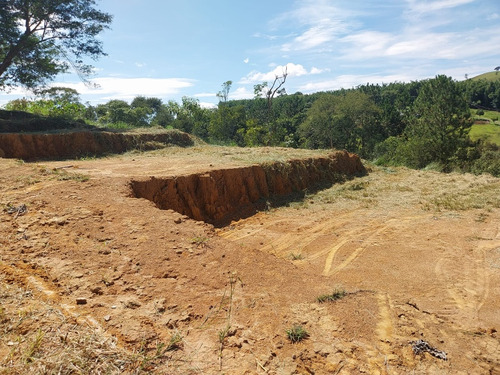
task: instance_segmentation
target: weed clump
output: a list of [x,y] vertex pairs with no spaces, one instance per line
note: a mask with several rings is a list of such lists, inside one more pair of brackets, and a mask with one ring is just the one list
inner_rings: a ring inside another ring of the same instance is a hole
[[309,337],[309,333],[300,325],[294,325],[293,327],[285,331],[289,340],[293,343],[296,343],[308,338]]
[[335,289],[332,294],[327,294],[321,295],[317,297],[317,302],[322,303],[328,302],[332,302],[343,298],[344,297],[349,293],[343,289]]

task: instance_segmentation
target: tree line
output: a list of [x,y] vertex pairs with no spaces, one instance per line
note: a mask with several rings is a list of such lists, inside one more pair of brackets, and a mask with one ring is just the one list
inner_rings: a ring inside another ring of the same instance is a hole
[[387,164],[401,164],[419,169],[435,162],[444,170],[470,168],[483,155],[497,151],[494,146],[471,141],[467,135],[472,125],[471,108],[500,110],[500,81],[480,81],[469,80],[458,82],[446,76],[438,76],[432,79],[406,83],[374,84],[361,85],[355,88],[309,94],[296,93],[288,95],[282,90],[280,95],[272,98],[264,97],[268,84],[255,85],[255,98],[242,100],[228,100],[232,82],[226,81],[217,95],[220,101],[216,108],[203,108],[197,99],[183,97],[181,103],[171,100],[165,103],[159,98],[138,96],[129,103],[122,100],[114,100],[93,106],[81,104],[77,91],[65,88],[53,88],[41,91],[37,100],[20,99],[9,102],[5,109],[26,111],[46,115],[66,117],[70,119],[82,119],[97,126],[118,128],[149,127],[175,128],[192,134],[210,143],[244,146],[272,146],[345,149],[358,154],[364,158]]
[[287,71],[270,83],[264,82],[254,86],[255,98],[247,100],[228,100],[232,82],[224,82],[217,97],[221,100],[216,108],[203,108],[196,99],[184,97],[180,103],[142,96],[135,97],[130,103],[122,100],[114,100],[94,106],[81,103],[78,92],[65,88],[47,88],[47,84],[59,74],[74,69],[86,84],[93,67],[84,62],[85,57],[96,59],[105,55],[99,34],[110,27],[112,16],[97,9],[94,0],[14,0],[2,2],[0,8],[0,90],[22,85],[38,94],[35,100],[21,99],[8,103],[5,109],[20,110],[75,120],[81,119],[93,124],[106,127],[151,127],[176,128],[195,135],[209,142],[247,146],[274,146],[345,149],[384,164],[400,164],[420,168],[434,163],[444,170],[459,169],[479,172],[485,170],[500,176],[500,156],[495,146],[473,142],[467,137],[472,124],[470,108],[500,110],[500,81],[467,80],[459,83],[444,75],[424,81],[378,85],[363,85],[356,88],[305,95],[299,92],[288,96],[285,90]]

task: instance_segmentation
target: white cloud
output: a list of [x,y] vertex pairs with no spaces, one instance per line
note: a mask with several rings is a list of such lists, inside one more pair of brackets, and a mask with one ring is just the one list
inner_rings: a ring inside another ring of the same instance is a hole
[[325,72],[329,72],[331,70],[329,69],[321,69],[316,67],[312,67],[310,73],[311,75],[320,74]]
[[341,39],[342,43],[350,47],[349,54],[356,58],[368,58],[373,55],[385,55],[384,51],[388,48],[389,45],[395,41],[397,37],[389,33],[379,32],[366,30],[368,31],[363,31],[349,35]]
[[411,0],[407,0],[409,8],[409,12],[412,13],[422,14],[427,13],[431,13],[446,9],[454,8],[456,7],[474,2],[476,0],[445,0],[433,1]]
[[270,25],[277,26],[283,26],[296,25],[293,35],[289,33],[288,38],[294,38],[290,41],[282,44],[281,50],[285,52],[294,51],[304,51],[320,47],[331,49],[330,44],[340,35],[344,34],[352,28],[353,18],[353,12],[346,9],[341,9],[332,5],[332,2],[328,0],[307,0],[303,1],[297,1],[298,6],[292,10],[283,14],[271,21]]
[[312,49],[326,44],[333,41],[338,34],[344,29],[337,21],[333,21],[329,19],[323,19],[317,24],[309,28],[291,42],[283,44],[281,50],[285,52],[294,51],[300,51]]
[[270,25],[276,25],[287,24],[291,22],[298,23],[303,26],[318,24],[323,20],[328,19],[338,19],[341,15],[350,17],[351,13],[332,5],[332,1],[328,0],[305,0],[296,2],[299,6],[290,11],[286,12],[275,18],[270,23]]
[[217,107],[217,105],[213,103],[205,102],[199,102],[200,107],[205,108],[212,109]]
[[117,99],[121,99],[126,100],[131,99],[139,95],[147,96],[160,97],[176,94],[183,89],[188,88],[194,85],[194,81],[189,79],[179,78],[129,78],[103,77],[92,80],[92,82],[98,84],[99,88],[90,88],[86,86],[81,82],[76,83],[56,82],[51,86],[62,86],[76,89],[81,95],[100,95],[104,100]]
[[341,38],[340,59],[355,61],[363,61],[367,62],[381,57],[386,65],[395,64],[395,59],[402,60],[415,60],[431,62],[439,59],[450,60],[456,60],[470,58],[477,56],[493,56],[497,53],[491,46],[500,44],[500,27],[492,29],[483,29],[479,34],[476,30],[457,32],[450,32],[444,33],[416,31],[411,29],[398,34],[385,33],[370,31],[364,31]]
[[247,76],[241,79],[239,83],[246,84],[267,81],[272,81],[278,76],[282,76],[286,72],[288,75],[288,77],[297,77],[309,74],[305,68],[300,64],[289,63],[284,66],[280,65],[276,66],[273,70],[265,73],[254,71],[250,72]]
[[216,94],[212,92],[213,93],[207,92],[203,92],[205,93],[199,93],[194,95],[195,98],[212,97],[216,97]]
[[254,93],[249,91],[246,87],[239,87],[235,90],[231,92],[230,91],[229,98],[230,100],[249,99],[253,98],[254,97]]
[[248,64],[250,60],[249,59],[248,57],[246,58],[242,61],[246,64]]

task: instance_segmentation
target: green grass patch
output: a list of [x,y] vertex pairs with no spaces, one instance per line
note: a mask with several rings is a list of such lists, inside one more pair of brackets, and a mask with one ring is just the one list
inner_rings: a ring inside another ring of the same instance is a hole
[[309,333],[300,325],[294,325],[293,327],[285,331],[289,340],[293,343],[296,343],[308,338],[309,337]]
[[495,81],[500,80],[500,72],[494,71],[490,72],[484,73],[483,74],[476,76],[470,79],[474,80],[478,80]]
[[475,141],[481,139],[487,142],[499,145],[500,147],[500,126],[492,123],[487,124],[477,124],[473,125],[471,129],[469,134],[471,139]]

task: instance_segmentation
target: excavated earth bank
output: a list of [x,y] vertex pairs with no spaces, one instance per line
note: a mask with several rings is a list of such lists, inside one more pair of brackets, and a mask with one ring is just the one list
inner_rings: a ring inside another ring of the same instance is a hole
[[96,156],[113,153],[118,154],[134,149],[147,150],[164,147],[168,145],[191,146],[195,143],[188,134],[178,131],[169,131],[162,133],[116,133],[101,131],[76,131],[65,133],[52,134],[30,133],[8,133],[0,134],[0,157],[7,158],[16,158],[26,160],[55,159],[74,158],[86,156]]
[[303,193],[306,189],[310,190],[319,185],[331,183],[345,176],[361,175],[367,173],[359,157],[346,151],[339,151],[326,157],[291,160],[287,162],[268,163],[246,167],[215,170],[210,172],[164,178],[151,177],[146,180],[135,180],[130,183],[134,196],[138,198],[145,198],[153,202],[161,209],[172,209],[193,219],[207,222],[219,226],[227,224],[232,220],[251,216],[260,208],[264,207],[267,199],[290,196],[294,193]]

